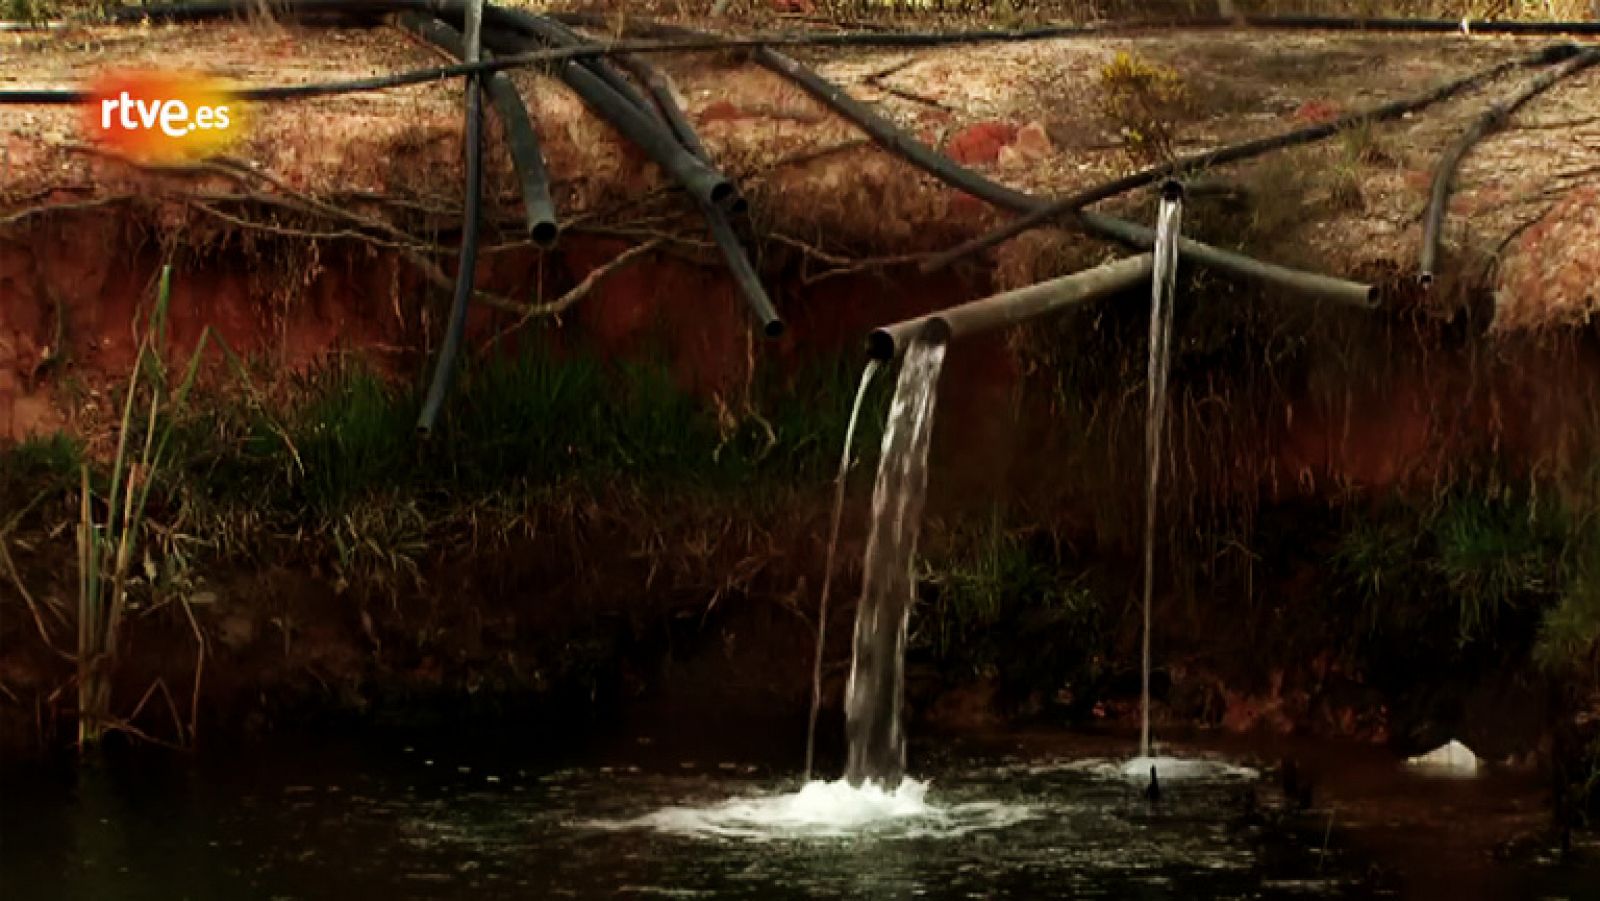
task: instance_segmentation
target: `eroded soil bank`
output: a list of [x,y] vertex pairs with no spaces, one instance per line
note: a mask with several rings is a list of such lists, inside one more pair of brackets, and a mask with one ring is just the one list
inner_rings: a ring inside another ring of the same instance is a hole
[[[433,306],[391,302],[421,290],[393,257],[336,241],[319,247],[316,273],[288,300],[272,299],[290,241],[236,247],[226,238],[209,251],[178,256],[166,346],[174,372],[209,325],[245,364],[214,350],[150,511],[145,571],[117,687],[129,710],[158,679],[187,721],[197,644],[180,600],[189,599],[206,644],[200,719],[215,729],[293,723],[305,706],[433,715],[467,702],[487,713],[559,700],[594,717],[633,703],[718,714],[804,709],[833,467],[868,325],[981,295],[987,285],[846,275],[810,287],[794,272],[780,281],[791,337],[758,344],[720,272],[661,255],[608,279],[558,326],[536,325],[490,344],[515,318],[484,310],[448,431],[422,446],[409,435]],[[1485,335],[1469,315],[1443,321],[1414,310],[1341,313],[1311,310],[1196,276],[1187,283],[1174,385],[1174,439],[1164,511],[1161,650],[1164,711],[1177,722],[1358,737],[1412,750],[1461,736],[1494,758],[1544,756],[1562,691],[1530,659],[1542,618],[1571,585],[1566,549],[1584,538],[1597,360],[1592,334]],[[1041,716],[1093,723],[1123,715],[1136,687],[1136,591],[1143,393],[1142,298],[1132,295],[1029,330],[955,346],[939,400],[924,607],[918,614],[913,700],[930,719],[956,726]],[[39,245],[78,249],[25,257],[35,279],[67,285],[27,332],[61,341],[9,397],[29,436],[6,451],[10,550],[40,623],[7,580],[6,678],[12,735],[50,742],[56,716],[70,720],[70,666],[39,639],[70,651],[77,460],[100,473],[113,450],[136,319],[161,257],[126,224],[71,214],[37,229]],[[881,379],[868,404],[830,631],[830,706],[841,693],[870,476],[889,380]],[[570,284],[608,252],[603,241],[574,241],[559,255],[489,268],[484,284]],[[171,729],[165,700],[144,705],[141,729]]]
[[[976,234],[992,217],[967,197],[929,185],[764,76],[694,67],[681,72],[717,153],[771,169],[752,196],[763,278],[790,327],[781,341],[763,341],[679,198],[655,190],[656,174],[544,83],[541,127],[551,128],[575,222],[554,253],[500,241],[479,265],[479,288],[507,299],[578,298],[556,318],[476,307],[463,371],[441,431],[422,443],[411,432],[448,300],[414,265],[418,251],[451,265],[454,114],[443,92],[419,88],[418,107],[331,105],[301,134],[285,119],[264,123],[259,150],[285,184],[242,186],[216,173],[147,173],[13,132],[5,145],[30,164],[0,223],[0,524],[8,556],[0,580],[0,704],[7,749],[60,745],[73,731],[81,466],[90,472],[91,517],[106,513],[115,448],[171,425],[171,448],[150,483],[111,694],[116,725],[174,745],[308,727],[334,716],[366,722],[604,722],[635,716],[738,731],[759,722],[802,735],[834,472],[868,328],[1076,268],[1110,250],[1067,232],[1031,237],[954,274],[918,275],[919,254]],[[1378,311],[1325,310],[1194,269],[1183,274],[1162,513],[1156,683],[1162,727],[1342,737],[1412,753],[1458,737],[1487,758],[1580,781],[1595,755],[1596,468],[1600,434],[1600,340],[1585,318],[1595,197],[1563,175],[1586,150],[1516,130],[1491,160],[1542,149],[1546,207],[1512,204],[1532,187],[1497,180],[1492,162],[1467,175],[1468,214],[1447,288],[1426,297],[1408,289],[1414,203],[1446,126],[1416,123],[1328,152],[1362,177],[1354,199],[1314,156],[1245,172],[1246,208],[1231,194],[1191,202],[1195,231],[1285,260],[1385,282]],[[942,381],[909,693],[922,730],[1043,722],[1095,728],[1124,722],[1136,704],[1146,298],[1135,294],[954,347]],[[1122,150],[1076,144],[1019,101],[1030,83],[984,99],[961,58],[930,53],[926,85],[941,89],[926,135],[965,162],[1023,181],[1123,165]],[[836,736],[876,448],[891,380],[880,374],[866,409],[829,619],[823,736]],[[174,271],[159,376],[176,383],[205,330],[212,330],[195,393],[181,406],[123,417],[125,393],[162,264]],[[1315,50],[1337,64],[1344,105],[1390,85],[1359,69],[1371,46],[1312,38],[1282,49],[1275,90],[1227,100],[1237,108],[1269,101],[1281,118],[1321,115],[1293,88],[1321,77],[1289,59]],[[304,194],[429,237],[427,248],[342,233],[350,223],[273,206]],[[998,57],[1092,73],[1108,49],[1066,41]],[[1467,61],[1413,40],[1384,62],[1425,73],[1482,61],[1506,48],[1478,43]],[[1223,46],[1184,55],[1187,77],[1246,81]],[[399,52],[368,33],[315,32],[349,60]],[[665,236],[662,245],[591,285],[585,280],[630,246]],[[834,75],[887,78],[870,58],[835,64]],[[1593,75],[1556,95],[1559,114],[1595,91]],[[1282,203],[1290,183],[1306,187],[1307,206]],[[884,106],[917,102],[880,88]],[[1496,270],[1493,243],[1515,252]],[[1147,219],[1148,196],[1123,211]]]

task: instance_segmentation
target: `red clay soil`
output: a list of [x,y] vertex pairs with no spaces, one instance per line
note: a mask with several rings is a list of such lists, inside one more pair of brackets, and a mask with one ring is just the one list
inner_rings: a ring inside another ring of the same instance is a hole
[[[239,353],[268,359],[289,372],[349,352],[401,367],[437,340],[441,303],[416,266],[382,240],[349,240],[349,220],[284,213],[282,202],[311,199],[400,229],[448,274],[460,193],[458,84],[435,84],[259,107],[249,135],[232,153],[271,181],[205,168],[177,171],[142,169],[83,144],[72,108],[5,107],[0,140],[0,437],[16,438],[64,426],[92,434],[108,414],[97,402],[65,403],[54,389],[65,364],[89,382],[125,373],[135,347],[131,324],[162,260],[175,260],[172,345],[183,349],[209,324]],[[606,280],[565,315],[563,333],[619,354],[665,341],[682,384],[711,397],[746,376],[755,355],[790,359],[852,346],[870,327],[1082,266],[1121,251],[1062,231],[1025,236],[956,276],[919,277],[893,259],[944,248],[1001,220],[994,211],[900,163],[778,76],[727,56],[665,60],[713,156],[751,198],[751,248],[792,331],[774,348],[753,338],[744,308],[691,211],[661,189],[661,173],[596,119],[558,81],[527,70],[514,75],[536,118],[567,230],[558,251],[544,254],[497,227],[479,267],[479,287],[519,303],[556,297],[627,247],[652,237],[667,244]],[[1121,51],[1173,66],[1195,104],[1178,133],[1180,153],[1216,146],[1404,96],[1538,46],[1531,40],[1206,31],[908,51],[831,51],[814,60],[822,73],[944,151],[1019,189],[1066,194],[1130,167],[1117,125],[1101,113],[1099,68]],[[1596,309],[1600,195],[1579,186],[1600,160],[1600,67],[1559,84],[1466,158],[1446,235],[1452,300],[1498,291],[1499,323],[1510,331],[1583,322]],[[1415,259],[1431,164],[1467,121],[1526,76],[1520,74],[1372,133],[1365,148],[1335,140],[1220,171],[1258,194],[1235,242],[1260,256],[1345,276],[1404,280]],[[437,55],[394,29],[316,29],[223,22],[6,36],[0,88],[71,86],[104,67],[179,64],[254,84],[323,80],[437,64]],[[1398,385],[1355,421],[1308,401],[1286,421],[1285,472],[1335,469],[1362,482],[1392,482],[1425,439],[1437,396]],[[515,182],[492,123],[487,191],[502,222],[517,217]],[[515,318],[478,307],[470,334],[481,343]],[[999,340],[979,368],[1003,384],[1015,363]],[[1343,196],[1338,179],[1354,173],[1359,198]],[[1123,211],[1141,216],[1142,194]],[[1365,447],[1391,448],[1369,462]]]

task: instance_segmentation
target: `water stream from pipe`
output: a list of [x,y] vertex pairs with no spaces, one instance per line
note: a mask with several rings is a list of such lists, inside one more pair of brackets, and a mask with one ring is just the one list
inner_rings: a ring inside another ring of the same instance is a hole
[[1151,758],[1150,721],[1150,700],[1152,609],[1155,570],[1154,551],[1162,436],[1165,426],[1173,312],[1182,206],[1181,198],[1163,194],[1158,218],[1150,318],[1148,377],[1148,401],[1146,425],[1146,510],[1144,540],[1144,559],[1140,758]]
[[842,518],[848,474],[852,464],[851,454],[855,432],[861,409],[869,387],[880,365],[877,359],[869,359],[861,378],[850,413],[836,482],[834,504],[818,613],[816,646],[812,679],[812,694],[808,722],[804,772],[804,781],[810,782],[813,767],[816,723],[820,707],[822,663],[825,649],[831,585]]
[[913,340],[905,352],[883,439],[873,496],[872,517],[864,562],[864,584],[854,633],[852,666],[846,692],[847,731],[849,743],[846,780],[855,787],[871,782],[892,791],[899,785],[905,773],[905,747],[901,713],[904,696],[904,655],[910,611],[914,597],[914,561],[926,490],[928,449],[936,397],[936,388],[946,349],[943,337],[924,333]]

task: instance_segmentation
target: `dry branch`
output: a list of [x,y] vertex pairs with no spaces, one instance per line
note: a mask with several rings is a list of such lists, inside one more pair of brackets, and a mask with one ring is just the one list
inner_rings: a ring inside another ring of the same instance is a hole
[[656,237],[625,251],[606,263],[590,271],[578,284],[554,301],[526,306],[521,309],[521,317],[489,339],[480,349],[480,353],[497,344],[509,335],[523,327],[534,318],[540,316],[558,316],[589,294],[600,284],[638,257],[656,249],[666,242],[664,238]]

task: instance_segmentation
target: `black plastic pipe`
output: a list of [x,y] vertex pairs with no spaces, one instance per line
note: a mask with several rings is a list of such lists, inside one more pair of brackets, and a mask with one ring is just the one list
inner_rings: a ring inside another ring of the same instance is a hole
[[[854,124],[880,145],[949,185],[999,207],[1021,214],[1036,213],[1051,202],[1000,184],[958,164],[915,139],[801,63],[764,45],[752,51],[752,60],[791,81],[838,114]],[[1198,262],[1244,277],[1276,285],[1301,295],[1361,306],[1371,306],[1375,292],[1370,285],[1276,265],[1187,239],[1180,240],[1180,253]],[[1142,249],[1153,249],[1156,232],[1140,225],[1089,211],[1080,211],[1078,221],[1090,232]],[[652,24],[648,33],[683,40],[700,39],[703,34],[683,27]],[[583,14],[562,14],[555,17],[578,26],[596,20]]]
[[1101,34],[1122,31],[1157,31],[1248,28],[1266,30],[1424,33],[1433,34],[1459,33],[1479,35],[1524,36],[1600,35],[1600,22],[1556,22],[1505,20],[1372,18],[1312,16],[1265,16],[1243,15],[1232,17],[1206,17],[1109,23],[1096,29]]
[[[539,38],[546,46],[558,47],[597,43],[580,35],[565,25],[547,16],[530,14],[519,10],[493,9],[491,13],[491,23],[498,27],[505,27]],[[580,64],[590,69],[616,91],[641,108],[649,109],[640,91],[606,57],[583,59]]]
[[617,57],[617,62],[632,73],[645,87],[668,126],[683,146],[697,157],[709,160],[709,153],[682,109],[678,106],[670,79],[660,69],[638,56],[629,54]]
[[[701,209],[714,241],[723,255],[738,288],[762,326],[763,333],[768,337],[779,337],[785,328],[724,210],[716,206],[702,204]],[[663,72],[638,57],[625,56],[620,59],[630,67],[646,86],[663,120],[686,150],[703,161],[710,163],[710,156],[682,109],[678,105],[670,84]]]
[[1064,276],[875,329],[868,335],[867,350],[869,357],[885,362],[895,360],[930,321],[942,323],[950,340],[1016,324],[1072,306],[1119,292],[1148,281],[1153,274],[1154,254],[1144,253]]
[[[714,52],[758,46],[761,42],[748,39],[704,39],[691,41],[665,41],[649,40],[623,41],[607,45],[590,45],[542,49],[470,63],[462,63],[404,71],[385,75],[335,81],[243,88],[232,91],[232,96],[248,102],[284,101],[390,89],[468,76],[624,53],[659,53]],[[79,104],[91,98],[89,92],[81,89],[24,89],[0,92],[0,105],[66,105]],[[401,9],[412,9],[415,5],[394,0],[372,0]]]
[[[714,170],[715,166],[701,141],[672,96],[672,90],[659,70],[632,54],[619,54],[616,60],[634,72],[650,95],[649,100],[606,58],[583,59],[578,63],[590,70],[635,107],[660,120],[683,148]],[[521,10],[501,10],[494,8],[490,12],[490,24],[539,39],[551,46],[581,46],[592,41],[549,16],[536,16]],[[736,214],[746,210],[746,200],[730,178],[735,193],[721,204]]]
[[[646,88],[663,118],[686,149],[703,159],[710,158],[695,131],[677,104],[669,81],[659,69],[634,54],[620,54],[615,57],[617,63],[628,69]],[[548,13],[541,17],[566,29],[565,33],[578,40],[585,40],[583,36],[566,27],[566,20],[598,21],[584,14],[573,15]],[[698,37],[695,33],[682,29],[661,29],[663,35],[673,33]],[[593,27],[592,23],[583,27]]]
[[1515,60],[1506,61],[1436,87],[1415,97],[1394,101],[1332,121],[1190,155],[1096,185],[1063,198],[927,260],[920,268],[926,274],[942,269],[962,257],[994,247],[1029,230],[1046,225],[1096,203],[1182,172],[1253,158],[1280,149],[1312,143],[1367,124],[1397,119],[1455,96],[1518,67],[1549,64],[1581,52],[1577,45],[1564,42]]
[[[1600,22],[1485,21],[1301,16],[1237,16],[1098,23],[1091,25],[1064,25],[1012,30],[996,29],[924,32],[865,31],[835,32],[780,32],[755,36],[751,42],[793,46],[931,47],[975,43],[1025,42],[1076,36],[1105,36],[1135,32],[1249,28],[1266,30],[1424,33],[1439,34],[1462,33],[1507,36],[1600,36]],[[249,13],[255,8],[250,0],[227,0],[154,6],[127,6],[105,12],[105,19],[114,22],[136,21],[143,18],[188,21]],[[425,0],[273,0],[271,7],[291,12],[356,14],[427,7],[441,9],[444,3]],[[548,17],[572,27],[605,28],[609,24],[603,16],[590,13],[549,13]],[[630,33],[666,35],[682,28],[647,20],[629,22]]]
[[[487,63],[502,69],[522,60],[548,59],[558,62],[563,79],[602,118],[642,149],[686,188],[705,214],[712,236],[724,253],[737,284],[769,337],[781,335],[785,326],[766,294],[734,230],[722,214],[722,207],[743,208],[743,199],[728,180],[679,142],[673,132],[647,112],[649,105],[635,90],[629,96],[618,92],[598,74],[575,62],[580,56],[607,52],[604,47],[567,45],[542,52],[522,53]],[[423,10],[443,18],[465,15],[461,0],[373,0],[361,4],[345,0],[286,0],[286,9],[299,12],[398,10]],[[246,8],[234,3],[210,3],[132,10],[124,18],[144,17],[178,20],[213,18],[237,14]],[[564,38],[562,31],[540,27],[537,17],[520,11],[488,8],[489,23],[501,31],[516,31],[530,37]],[[474,74],[493,70],[476,61],[431,72],[442,74]],[[423,80],[424,72],[404,73],[407,83]],[[693,145],[703,156],[705,148],[695,138]],[[299,90],[323,88],[327,86],[296,86]],[[688,125],[679,112],[683,128]]]
[[[527,109],[510,78],[502,72],[495,72],[487,79],[487,91],[502,122],[511,159],[520,184],[525,214],[525,230],[531,240],[544,249],[553,246],[559,234],[557,215],[550,191],[549,176],[538,137]],[[402,25],[457,59],[464,59],[466,54],[465,42],[461,33],[444,22],[419,13],[405,13],[400,19]]]
[[[820,101],[861,128],[879,144],[950,185],[1004,209],[1026,214],[1045,208],[1050,201],[1008,188],[960,165],[925,146],[795,60],[763,46],[754,52],[755,61],[790,79]],[[1373,289],[1368,285],[1268,263],[1188,239],[1180,240],[1180,253],[1193,260],[1233,274],[1285,288],[1300,295],[1365,306],[1372,304]],[[1092,211],[1082,211],[1077,218],[1090,231],[1146,250],[1155,247],[1154,230]]]
[[[482,103],[479,74],[474,74],[467,77],[465,136],[465,209],[452,306],[432,379],[418,418],[417,431],[424,436],[430,434],[453,380],[474,287],[481,213]],[[481,46],[483,0],[468,0],[463,38],[464,60],[477,63]]]
[[[1304,297],[1361,308],[1372,308],[1375,304],[1376,293],[1373,286],[1337,277],[1287,267],[1229,251],[1181,236],[1178,242],[1180,257],[1254,281],[1282,288]],[[1136,249],[1152,250],[1156,243],[1156,230],[1124,220],[1091,211],[1081,211],[1078,219],[1087,230]]]
[[[723,208],[702,203],[701,210],[713,239],[726,261],[737,287],[759,322],[766,337],[775,338],[783,334],[785,327],[748,256],[747,252]],[[650,91],[663,120],[688,152],[709,163],[709,154],[674,97],[664,74],[638,58],[628,57]],[[742,199],[737,209],[743,210]]]
[[[794,44],[793,39],[804,36],[812,46],[917,47],[947,46],[951,44],[1025,42],[1078,36],[1102,36],[1155,31],[1251,29],[1268,30],[1420,33],[1437,34],[1466,33],[1482,35],[1529,36],[1600,35],[1600,22],[1489,21],[1299,16],[1243,16],[1235,17],[1198,17],[1164,20],[1137,20],[1010,30],[977,30],[934,32],[859,31],[811,33],[778,32],[767,36],[770,44]],[[605,28],[608,23],[602,15],[577,12],[548,13],[565,24],[587,28]],[[641,35],[666,35],[680,28],[667,23],[629,20],[629,33]]]
[[1455,178],[1460,164],[1471,148],[1487,135],[1499,129],[1519,107],[1563,78],[1600,62],[1600,47],[1580,52],[1560,65],[1547,71],[1532,79],[1515,93],[1492,105],[1474,121],[1464,133],[1446,149],[1435,169],[1428,207],[1425,216],[1418,279],[1423,286],[1429,286],[1434,281],[1440,246],[1443,224]]
[[[658,119],[650,102],[635,90],[625,94],[617,91],[599,74],[585,67],[569,63],[564,72],[568,84],[608,120],[616,124],[616,120],[600,108],[620,112],[626,107],[637,130],[642,133],[648,131],[657,146],[670,145],[675,155],[692,160],[705,171],[721,175],[712,168],[704,147],[696,136],[688,147],[668,125],[675,119],[693,136],[692,129],[668,92],[655,100],[663,106]],[[738,289],[758,321],[765,336],[774,338],[784,334],[785,325],[772,303],[744,247],[727,217],[726,210],[743,210],[745,200],[736,190],[729,196],[717,197],[690,190],[690,194],[699,207],[714,241],[725,259]],[[515,27],[527,40],[542,37],[557,41],[583,40],[560,26],[555,32],[536,24],[537,17],[520,11],[491,9],[491,18],[504,32]]]
[[[620,92],[594,70],[572,58],[557,62],[557,73],[593,111],[644,152],[698,201],[726,207],[738,205],[742,199],[730,180],[685,150],[667,129],[637,103],[643,99],[630,85],[630,95]],[[514,30],[528,37],[542,37],[550,32],[539,25],[537,16],[518,10],[490,8],[489,23],[505,38],[507,30]],[[437,2],[441,15],[451,16],[460,4],[455,2]],[[578,49],[571,45],[552,49]]]

